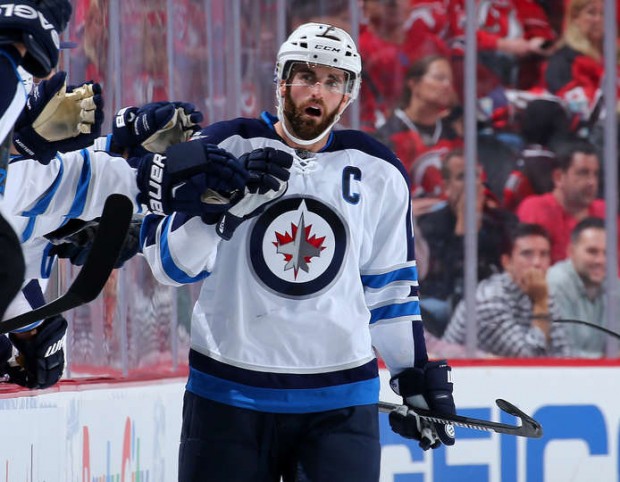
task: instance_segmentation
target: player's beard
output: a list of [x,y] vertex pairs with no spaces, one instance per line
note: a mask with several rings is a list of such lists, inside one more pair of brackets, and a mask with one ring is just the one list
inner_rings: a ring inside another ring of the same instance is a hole
[[[287,122],[296,136],[303,140],[310,140],[316,138],[326,130],[333,122],[338,112],[338,107],[334,111],[330,113],[321,121],[317,124],[316,119],[307,117],[304,111],[305,107],[301,107],[296,106],[290,94],[290,89],[288,86],[285,92],[284,107],[283,111]],[[326,111],[325,104],[321,101],[317,101],[321,104],[322,112]]]

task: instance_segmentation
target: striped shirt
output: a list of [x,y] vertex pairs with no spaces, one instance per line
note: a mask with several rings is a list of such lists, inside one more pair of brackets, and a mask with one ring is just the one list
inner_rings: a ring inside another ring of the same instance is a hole
[[[556,324],[551,326],[551,335],[548,343],[543,332],[532,324],[533,305],[531,300],[516,284],[508,273],[494,274],[479,283],[476,292],[476,317],[478,324],[478,349],[498,356],[517,357],[538,357],[551,356],[562,357],[571,356],[570,347],[564,326]],[[466,335],[466,313],[464,301],[461,301],[455,311],[443,337],[447,342],[464,344]],[[549,310],[552,318],[559,318],[561,314],[550,297]]]

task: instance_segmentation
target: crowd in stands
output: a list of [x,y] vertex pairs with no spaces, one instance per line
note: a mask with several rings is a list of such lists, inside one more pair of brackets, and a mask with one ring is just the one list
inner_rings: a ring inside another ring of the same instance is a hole
[[[601,325],[607,323],[604,306],[605,248],[601,122],[605,115],[602,99],[604,18],[603,0],[568,0],[559,3],[542,0],[478,0],[477,5],[478,81],[477,85],[478,143],[476,201],[478,253],[476,300],[477,348],[482,355],[520,357],[551,356],[603,357],[605,352],[606,335],[590,327],[554,322],[560,319],[578,319]],[[363,129],[393,148],[410,174],[421,286],[421,308],[431,352],[446,356],[465,355],[466,317],[464,300],[465,166],[462,125],[465,6],[463,0],[364,0],[360,42],[365,73],[361,97]]]

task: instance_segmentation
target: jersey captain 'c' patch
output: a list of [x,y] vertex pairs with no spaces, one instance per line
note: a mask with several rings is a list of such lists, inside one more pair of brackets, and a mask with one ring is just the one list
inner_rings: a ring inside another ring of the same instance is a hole
[[335,210],[317,199],[305,197],[290,197],[283,199],[269,207],[265,212],[260,215],[252,227],[249,239],[250,261],[253,271],[259,282],[270,290],[286,297],[305,298],[315,296],[331,285],[339,277],[347,247],[347,230],[345,224]]

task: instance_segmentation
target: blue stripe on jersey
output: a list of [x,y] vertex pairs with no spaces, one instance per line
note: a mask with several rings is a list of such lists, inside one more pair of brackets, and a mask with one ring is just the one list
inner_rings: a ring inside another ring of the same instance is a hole
[[276,413],[307,413],[338,409],[352,406],[374,404],[378,403],[379,385],[379,377],[354,383],[318,388],[296,389],[276,389],[250,386],[215,377],[201,372],[191,367],[187,386],[187,390],[199,396],[225,404],[253,410]]
[[213,359],[194,350],[189,351],[190,374],[187,389],[200,396],[230,405],[262,411],[282,413],[302,413],[341,408],[349,406],[377,403],[379,387],[378,370],[376,359],[358,367],[326,373],[302,374],[264,372],[239,368]]
[[417,315],[420,315],[420,310],[419,301],[414,301],[403,303],[387,305],[371,310],[371,314],[370,325],[380,320],[390,319],[402,317],[409,317]]
[[23,242],[27,241],[32,235],[37,216],[45,212],[48,208],[57,191],[58,190],[64,174],[64,166],[61,159],[58,175],[52,184],[40,198],[32,209],[27,211],[23,211],[21,215],[29,218],[28,223],[21,236]]
[[49,256],[49,252],[54,245],[52,243],[48,243],[44,249],[43,256],[41,262],[41,277],[45,279],[49,278],[53,267],[56,256]]
[[361,275],[362,283],[365,287],[378,289],[386,286],[393,282],[400,281],[417,281],[418,277],[417,268],[416,266],[407,266],[407,267],[385,273],[374,275]]
[[160,255],[162,266],[169,278],[178,283],[186,284],[202,280],[211,274],[207,271],[203,271],[194,277],[190,277],[175,264],[170,252],[168,240],[168,236],[170,233],[170,221],[173,216],[169,216],[163,219],[163,226],[161,234]]
[[[59,187],[63,177],[64,173],[64,166],[61,159],[59,166],[59,171],[55,179],[51,185],[46,191],[39,199],[35,205],[32,209],[27,211],[23,211],[21,215],[27,217],[31,217],[39,215],[45,212],[49,206],[57,191]],[[55,156],[59,159],[58,155]]]
[[91,181],[92,169],[90,155],[87,149],[82,149],[81,153],[83,157],[83,164],[74,199],[71,207],[65,218],[78,218],[83,212],[86,201],[90,179]]

